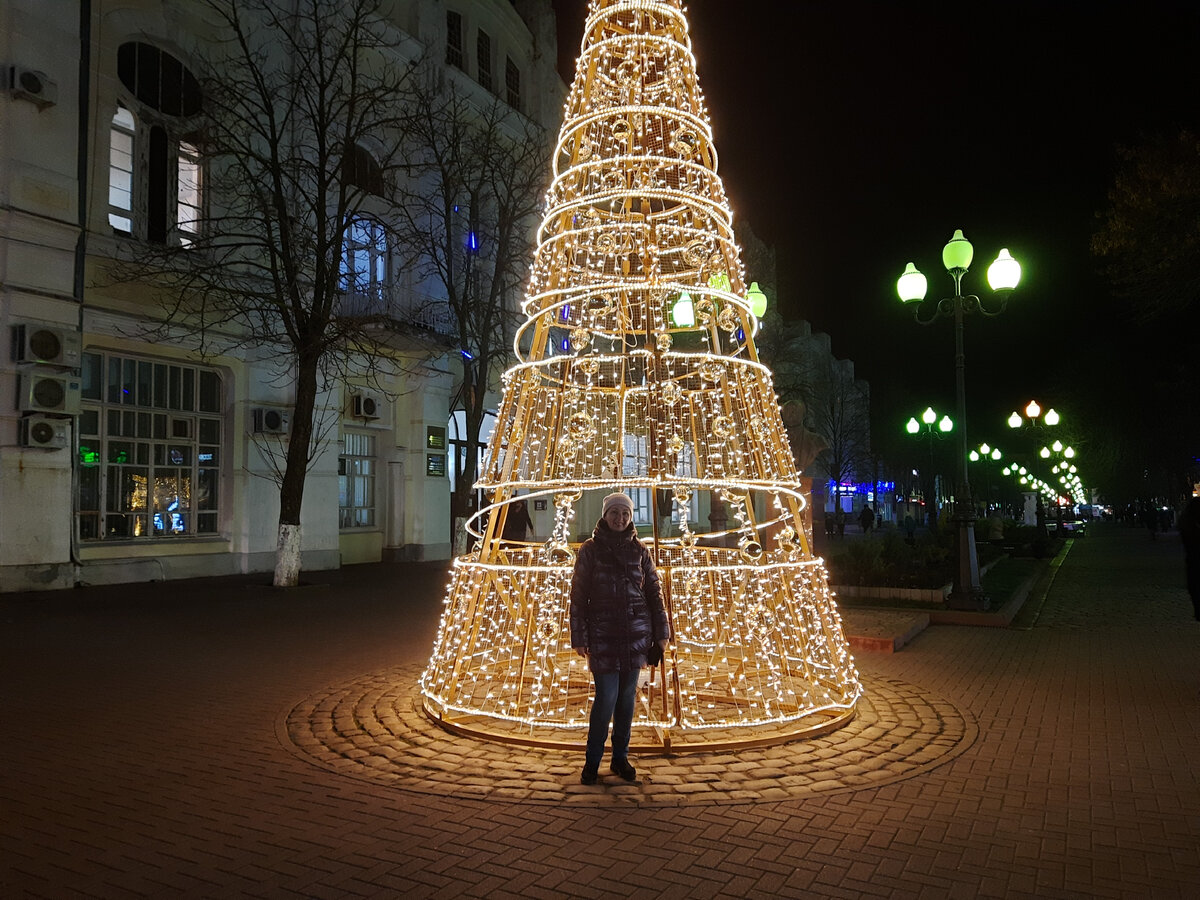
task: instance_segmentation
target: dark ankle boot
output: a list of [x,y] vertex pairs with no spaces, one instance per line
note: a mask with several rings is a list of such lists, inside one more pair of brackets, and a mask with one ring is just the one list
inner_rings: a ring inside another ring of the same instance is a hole
[[613,761],[610,766],[610,771],[627,782],[633,782],[636,778],[636,771],[632,765],[625,759],[620,761]]

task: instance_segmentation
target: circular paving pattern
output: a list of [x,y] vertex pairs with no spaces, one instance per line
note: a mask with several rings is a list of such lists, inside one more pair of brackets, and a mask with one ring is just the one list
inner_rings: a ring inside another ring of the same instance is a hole
[[909,778],[947,762],[971,746],[978,733],[975,721],[947,702],[903,682],[863,677],[865,694],[851,723],[828,735],[765,748],[635,757],[639,780],[631,785],[608,773],[606,756],[599,785],[586,787],[578,783],[583,752],[521,747],[457,736],[442,730],[420,711],[419,666],[401,666],[330,687],[298,704],[279,721],[280,740],[301,757],[333,772],[391,788],[465,798],[603,806],[667,806],[774,801],[874,787]]

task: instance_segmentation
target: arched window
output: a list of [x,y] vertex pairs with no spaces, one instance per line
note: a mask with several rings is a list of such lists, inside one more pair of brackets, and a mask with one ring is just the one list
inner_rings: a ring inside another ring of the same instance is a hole
[[343,179],[346,184],[355,186],[367,193],[379,196],[384,196],[384,182],[381,167],[371,152],[359,144],[352,144],[345,154],[343,160]]
[[155,243],[177,242],[187,247],[200,234],[203,217],[203,180],[200,144],[194,135],[195,117],[202,112],[202,93],[198,80],[178,59],[154,46],[140,42],[127,42],[119,47],[117,65],[119,79],[127,94],[114,112],[110,130],[109,222],[116,233],[129,235]]

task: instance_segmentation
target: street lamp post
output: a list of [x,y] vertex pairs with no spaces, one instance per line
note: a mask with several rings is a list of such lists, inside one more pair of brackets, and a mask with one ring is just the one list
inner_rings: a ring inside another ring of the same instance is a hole
[[962,280],[973,260],[973,247],[958,229],[943,249],[943,262],[954,283],[954,296],[937,301],[931,312],[922,316],[928,279],[910,261],[897,283],[897,290],[902,302],[914,305],[914,317],[919,324],[928,325],[943,317],[953,317],[955,326],[956,368],[956,402],[960,443],[958,458],[958,487],[956,491],[954,521],[957,529],[958,563],[949,602],[952,607],[963,609],[988,609],[989,601],[981,586],[974,533],[975,513],[967,471],[968,441],[966,422],[965,362],[963,324],[965,315],[977,312],[986,316],[997,316],[1006,309],[1008,292],[1015,288],[1020,278],[1020,266],[1004,248],[987,271],[989,285],[999,299],[999,308],[989,310],[978,295],[962,294]]
[[[1007,423],[1011,429],[1031,429],[1036,433],[1041,433],[1048,427],[1057,427],[1061,421],[1061,416],[1054,408],[1044,410],[1037,401],[1031,399],[1021,412],[1013,411],[1007,419]],[[1035,522],[1039,535],[1046,536],[1046,515],[1043,490],[1035,490]],[[1049,456],[1048,452],[1038,454],[1044,459]]]
[[[970,462],[989,461],[998,462],[1002,459],[1003,455],[1000,449],[989,446],[987,443],[983,443],[976,449],[971,450],[968,456]],[[990,473],[986,464],[984,468],[985,480],[985,513],[991,504],[991,497],[992,493]]]
[[940,421],[936,411],[930,406],[921,415],[920,423],[915,416],[910,418],[906,424],[906,430],[911,436],[920,433],[923,423],[925,431],[924,437],[928,441],[930,462],[927,478],[930,489],[927,511],[928,520],[927,524],[932,534],[937,531],[937,510],[936,477],[934,466],[933,439],[949,433],[954,429],[954,421],[947,415],[941,416]]

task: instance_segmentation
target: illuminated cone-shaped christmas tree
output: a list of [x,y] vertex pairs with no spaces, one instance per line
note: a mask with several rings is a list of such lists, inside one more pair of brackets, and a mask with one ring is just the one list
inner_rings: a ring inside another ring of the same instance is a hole
[[[587,664],[570,650],[569,589],[575,547],[592,532],[605,493],[626,490],[659,566],[674,639],[666,659],[643,686],[632,740],[635,748],[706,748],[773,741],[829,730],[851,719],[861,689],[821,563],[812,556],[799,477],[784,429],[769,370],[758,362],[753,337],[758,325],[747,290],[680,0],[592,0],[577,74],[567,103],[518,342],[519,363],[506,373],[502,402],[480,483],[491,502],[468,526],[478,539],[473,552],[455,561],[439,635],[421,686],[425,711],[451,729],[500,740],[583,745],[592,698]],[[545,543],[502,541],[504,523],[516,498],[545,501],[555,520]]]

